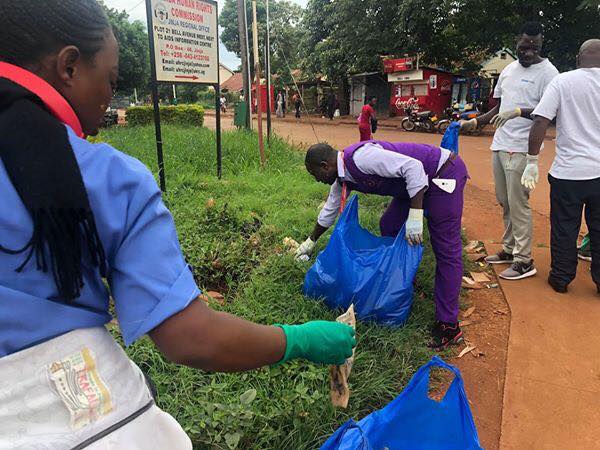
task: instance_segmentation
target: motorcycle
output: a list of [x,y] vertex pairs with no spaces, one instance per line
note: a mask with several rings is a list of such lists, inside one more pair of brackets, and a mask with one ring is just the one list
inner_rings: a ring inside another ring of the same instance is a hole
[[406,108],[405,111],[406,116],[401,123],[402,128],[406,131],[415,131],[422,130],[426,132],[434,132],[438,121],[439,120],[435,113],[428,111],[419,112],[417,108]]
[[[481,114],[478,104],[466,104],[463,110],[457,103],[452,107],[446,108],[445,113],[446,118],[439,121],[437,127],[437,129],[440,134],[444,134],[451,123],[463,120],[469,120],[477,117]],[[484,126],[478,125],[476,128],[466,133],[475,136],[480,135]]]

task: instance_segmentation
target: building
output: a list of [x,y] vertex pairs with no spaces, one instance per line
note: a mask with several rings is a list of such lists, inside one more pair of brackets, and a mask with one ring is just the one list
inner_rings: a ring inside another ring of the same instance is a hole
[[453,77],[451,73],[435,68],[418,65],[413,58],[400,58],[384,60],[384,71],[387,75],[387,80],[390,84],[389,107],[391,115],[405,115],[405,109],[408,103],[412,98],[416,98],[420,111],[432,111],[440,116],[449,105],[451,100]]
[[235,72],[223,64],[221,62],[219,65],[219,76],[220,82],[221,84],[229,79],[233,76]]
[[373,97],[377,97],[378,101],[375,109],[378,116],[389,116],[390,89],[386,77],[379,72],[368,72],[349,76],[350,89],[349,113],[354,116],[358,116],[367,99]]
[[463,75],[458,75],[454,77],[452,91],[452,104],[457,103],[461,105],[473,102],[479,102],[484,111],[490,109],[495,105],[492,98],[495,85],[502,70],[516,59],[515,55],[508,49],[501,49],[486,59],[481,62],[481,68],[477,74]]
[[220,85],[222,92],[230,92],[235,93],[233,92],[241,93],[243,90],[243,74],[238,72],[233,74],[233,75],[224,81],[222,80]]
[[496,52],[494,55],[483,62],[479,73],[481,77],[486,78],[496,78],[496,80],[504,68],[517,59],[511,50],[505,48]]

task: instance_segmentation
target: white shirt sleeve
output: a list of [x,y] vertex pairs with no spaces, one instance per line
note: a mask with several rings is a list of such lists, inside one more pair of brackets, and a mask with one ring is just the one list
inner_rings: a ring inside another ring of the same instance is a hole
[[317,219],[317,223],[323,227],[328,228],[333,225],[337,217],[341,205],[342,189],[342,185],[337,179],[330,189],[330,192],[325,204],[321,210]]
[[559,78],[555,78],[550,83],[540,101],[534,110],[532,115],[544,117],[552,121],[557,115],[560,104],[560,99]]
[[413,198],[419,191],[428,186],[428,179],[421,161],[392,151],[387,151],[377,144],[366,144],[354,153],[354,162],[359,170],[366,174],[375,175],[387,178],[404,178],[409,196]]

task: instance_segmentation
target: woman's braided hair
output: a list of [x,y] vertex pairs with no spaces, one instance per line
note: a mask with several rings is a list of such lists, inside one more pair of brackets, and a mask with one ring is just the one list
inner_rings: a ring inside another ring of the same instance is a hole
[[67,45],[77,46],[83,57],[90,59],[102,48],[103,42],[110,24],[106,15],[100,4],[95,0],[0,0],[0,60],[19,66],[24,66],[38,62],[45,56],[54,52]]

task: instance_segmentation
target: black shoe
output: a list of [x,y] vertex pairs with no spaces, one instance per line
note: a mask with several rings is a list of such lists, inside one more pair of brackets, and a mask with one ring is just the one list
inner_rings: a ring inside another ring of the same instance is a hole
[[547,282],[548,280],[548,284],[552,287],[555,292],[560,293],[567,293],[567,284],[561,283],[549,276]]
[[496,254],[488,256],[485,259],[486,262],[490,264],[512,264],[513,262],[513,255],[506,253],[503,249]]
[[438,351],[446,349],[450,345],[456,345],[463,341],[463,333],[458,323],[446,323],[437,321],[433,327],[431,334],[431,339],[427,345],[430,348]]

